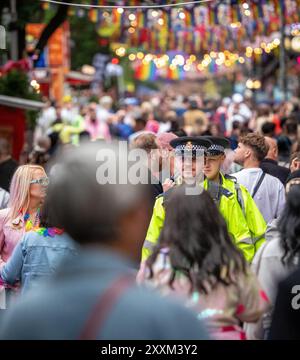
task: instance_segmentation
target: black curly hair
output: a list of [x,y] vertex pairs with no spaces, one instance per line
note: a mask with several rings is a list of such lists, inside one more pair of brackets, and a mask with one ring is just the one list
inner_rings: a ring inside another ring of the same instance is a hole
[[204,190],[200,195],[186,195],[186,186],[182,186],[173,189],[171,194],[168,197],[168,201],[164,204],[166,208],[166,216],[164,225],[158,243],[153,253],[148,259],[147,264],[150,270],[150,278],[154,277],[152,267],[161,249],[167,247],[169,250],[169,255],[172,271],[169,283],[171,288],[177,273],[184,274],[189,280],[191,284],[191,291],[196,290],[203,293],[207,293],[219,283],[230,285],[236,282],[237,275],[247,272],[247,268],[246,261],[243,255],[234,245],[228,233],[226,224],[209,193]]
[[278,228],[280,232],[281,238],[281,245],[284,251],[284,254],[282,258],[282,262],[287,265],[291,265],[294,261],[295,257],[300,255],[300,185],[295,185],[291,187],[291,188],[287,196],[286,204],[281,216],[278,224]]

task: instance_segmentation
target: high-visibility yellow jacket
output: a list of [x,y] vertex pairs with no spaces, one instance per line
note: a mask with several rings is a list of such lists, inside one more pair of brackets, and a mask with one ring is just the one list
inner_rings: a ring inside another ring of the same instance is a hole
[[[238,184],[232,179],[227,178],[220,174],[222,183],[221,197],[219,203],[219,209],[227,225],[228,231],[237,247],[242,251],[247,261],[251,262],[256,252],[265,240],[264,236],[266,229],[266,224],[263,217],[260,212],[251,196],[246,188]],[[159,237],[165,219],[164,194],[158,196],[155,202],[152,216],[142,251],[142,261],[146,260],[150,255]],[[206,178],[202,185],[205,190],[208,186],[208,182]]]

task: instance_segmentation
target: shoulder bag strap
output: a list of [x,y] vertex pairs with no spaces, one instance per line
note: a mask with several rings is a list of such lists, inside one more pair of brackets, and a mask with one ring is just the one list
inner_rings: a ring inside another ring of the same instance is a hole
[[264,173],[266,172],[263,172],[258,181],[253,191],[252,197],[253,199],[259,189],[261,185],[266,174]]
[[114,280],[112,284],[108,287],[100,297],[96,303],[87,320],[83,328],[79,337],[79,340],[95,340],[97,336],[101,331],[106,320],[113,307],[117,302],[122,295],[126,292],[126,290],[135,284],[135,280],[132,276],[124,275]]

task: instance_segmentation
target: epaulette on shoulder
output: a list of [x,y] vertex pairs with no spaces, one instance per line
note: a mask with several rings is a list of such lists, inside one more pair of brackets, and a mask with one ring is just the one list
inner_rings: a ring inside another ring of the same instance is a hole
[[233,195],[233,193],[227,189],[223,187],[221,187],[221,194],[227,197],[229,197]]
[[156,199],[163,197],[165,193],[160,193],[160,194],[156,196]]
[[233,176],[228,174],[224,174],[225,179],[230,180],[234,182],[238,182],[237,181],[236,177]]

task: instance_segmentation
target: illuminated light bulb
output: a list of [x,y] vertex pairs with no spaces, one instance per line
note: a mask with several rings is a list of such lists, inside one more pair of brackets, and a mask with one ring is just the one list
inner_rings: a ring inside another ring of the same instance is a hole
[[124,9],[122,8],[118,8],[117,11],[119,14],[123,14],[124,13]]
[[159,20],[158,18],[158,24],[162,26],[163,24],[164,26],[164,21],[161,17]]
[[144,58],[144,54],[142,52],[138,52],[137,54],[137,58],[140,60],[142,60]]
[[225,60],[225,56],[224,53],[220,52],[218,55],[221,60],[224,61]]
[[108,12],[104,12],[103,15],[103,17],[106,17],[104,18],[109,17],[110,14]]
[[196,61],[196,56],[192,54],[191,56],[190,54],[190,59],[192,62]]
[[128,29],[128,31],[131,35],[132,34],[135,32],[135,28],[131,27]]
[[211,52],[210,53],[210,57],[212,58],[216,58],[217,57],[217,53],[213,51]]
[[210,55],[206,54],[204,55],[204,59],[208,61],[211,60]]
[[265,42],[263,42],[260,44],[261,48],[265,49],[267,45]]
[[202,65],[200,63],[199,65],[198,63],[197,68],[199,71],[203,71],[204,69]]
[[216,64],[219,66],[221,66],[223,62],[221,59],[216,59]]
[[238,62],[242,64],[245,63],[245,59],[243,57],[239,57],[238,61],[240,61]]
[[252,57],[252,53],[247,52],[246,55],[246,57],[251,58]]
[[280,44],[280,39],[277,38],[273,40],[273,44],[276,46],[279,46]]
[[129,56],[129,60],[132,61],[134,61],[136,59],[136,55],[134,54],[130,54]]
[[254,50],[249,46],[246,48],[246,51],[250,53],[251,52]]
[[245,10],[244,15],[245,13],[245,16],[249,17],[251,15],[251,11],[249,10]]
[[233,28],[238,28],[242,25],[241,24],[240,22],[234,22],[236,23],[232,23],[229,25]]
[[183,68],[185,71],[189,71],[190,70],[190,66],[186,65],[185,64]]
[[258,55],[262,54],[262,49],[260,48],[255,48],[254,51],[255,54]]
[[254,84],[253,85],[253,81],[250,79],[249,78],[246,82],[246,87],[250,89],[252,89]]
[[145,56],[145,60],[149,62],[153,59],[153,58],[152,54],[148,54]]
[[121,47],[116,50],[116,54],[121,57],[125,55],[126,51],[127,50],[123,47]]
[[153,10],[151,14],[153,18],[154,16],[154,18],[157,17],[159,15],[158,11],[154,10]]
[[247,3],[243,3],[243,7],[245,10],[249,9],[249,5]]
[[228,67],[230,67],[232,65],[231,61],[227,60],[225,62],[225,66]]
[[131,26],[134,27],[138,26],[137,25],[137,21],[135,20],[131,22]]
[[179,14],[179,18],[183,20],[184,20],[186,16],[185,13],[181,12]]
[[255,89],[259,89],[261,86],[261,82],[259,80],[255,80],[253,83],[253,88]]
[[132,21],[136,20],[136,18],[135,14],[130,14],[128,18],[129,18],[130,21]]

